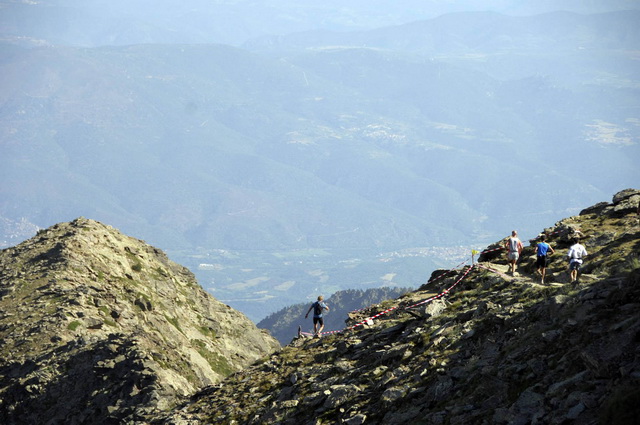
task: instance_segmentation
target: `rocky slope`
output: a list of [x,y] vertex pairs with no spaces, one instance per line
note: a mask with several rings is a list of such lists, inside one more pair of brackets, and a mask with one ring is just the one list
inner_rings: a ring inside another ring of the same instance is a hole
[[40,231],[35,237],[17,246],[0,251],[0,424],[60,424],[139,422],[141,417],[173,404],[177,398],[215,383],[280,347],[276,340],[258,328],[242,314],[217,301],[199,286],[191,272],[168,259],[163,252],[98,222],[81,218]]
[[[640,191],[630,189],[614,195],[614,202],[596,205],[545,230],[556,253],[551,258],[544,286],[533,272],[534,240],[525,250],[516,274],[507,276],[504,255],[498,245],[485,251],[479,264],[469,264],[449,273],[435,272],[433,282],[403,297],[355,314],[345,330],[316,339],[301,337],[280,351],[231,376],[222,383],[204,389],[170,413],[153,419],[156,424],[340,424],[632,424],[640,414],[640,224],[638,214]],[[577,283],[568,283],[566,255],[570,236],[580,234],[590,254]]]

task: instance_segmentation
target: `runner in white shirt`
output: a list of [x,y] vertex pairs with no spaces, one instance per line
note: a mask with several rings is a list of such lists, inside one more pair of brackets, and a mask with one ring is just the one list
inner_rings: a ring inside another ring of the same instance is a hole
[[508,251],[507,255],[509,267],[509,271],[512,275],[515,273],[516,263],[522,251],[523,247],[522,243],[517,236],[517,231],[513,230],[510,238],[506,241],[505,247]]
[[569,266],[570,276],[571,282],[575,282],[577,279],[578,272],[583,262],[583,258],[588,255],[586,250],[584,246],[580,244],[577,238],[574,238],[568,252],[567,256],[569,260]]

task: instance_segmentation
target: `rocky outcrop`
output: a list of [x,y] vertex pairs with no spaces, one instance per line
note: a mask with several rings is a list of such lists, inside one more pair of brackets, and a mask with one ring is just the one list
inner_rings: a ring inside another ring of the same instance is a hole
[[[357,313],[345,330],[319,338],[299,338],[280,351],[227,378],[221,385],[207,387],[171,412],[152,419],[155,424],[342,424],[632,424],[640,414],[640,353],[638,342],[640,334],[640,224],[637,214],[638,205],[632,196],[617,195],[612,204],[600,205],[544,230],[557,253],[551,257],[544,285],[535,273],[533,243],[526,247],[515,275],[508,275],[499,243],[495,243],[496,252],[479,264],[468,264],[406,295]],[[577,283],[569,283],[566,260],[567,234],[580,235],[590,253]],[[629,200],[631,207],[618,207]]]
[[0,252],[0,424],[64,423],[68,424],[137,422],[155,411],[171,407],[178,398],[219,382],[226,377],[279,348],[277,341],[243,315],[214,299],[199,286],[191,272],[168,259],[163,252],[101,223],[81,218],[43,230],[30,240]]
[[602,202],[595,205],[580,212],[580,215],[591,214],[593,213],[607,215],[615,215],[622,216],[628,213],[640,212],[640,190],[634,189],[626,189],[615,194],[611,203]]

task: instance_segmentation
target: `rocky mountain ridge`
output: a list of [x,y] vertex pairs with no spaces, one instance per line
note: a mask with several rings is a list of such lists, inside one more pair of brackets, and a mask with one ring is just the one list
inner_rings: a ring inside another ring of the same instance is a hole
[[138,422],[141,417],[172,405],[177,398],[218,382],[279,347],[279,343],[240,313],[217,301],[200,287],[189,270],[173,262],[161,251],[99,222],[82,218],[67,223],[62,223],[41,231],[32,239],[0,252],[0,424],[62,424]]
[[[557,253],[551,257],[544,285],[534,273],[534,239],[526,246],[516,274],[508,276],[500,241],[484,250],[478,263],[434,272],[431,280],[416,291],[352,314],[344,329],[327,332],[321,339],[301,337],[277,352],[278,343],[238,313],[208,296],[185,268],[170,261],[162,252],[96,221],[81,219],[53,226],[20,245],[0,251],[0,422],[8,424],[44,423],[185,424],[458,424],[632,424],[637,417],[640,398],[640,257],[640,190],[629,189],[614,195],[612,203],[599,203],[544,230]],[[571,237],[579,235],[590,253],[577,283],[569,283],[565,255]]]
[[[449,271],[435,271],[432,282],[403,297],[354,314],[343,331],[326,335],[319,339],[300,337],[280,351],[231,376],[222,383],[202,390],[170,413],[149,420],[157,424],[350,424],[633,424],[638,417],[640,396],[640,215],[640,191],[631,189],[615,194],[612,203],[599,203],[544,230],[556,252],[550,259],[545,284],[541,284],[534,271],[534,239],[526,246],[516,273],[508,276],[505,258],[499,242],[483,251],[480,262]],[[577,283],[569,283],[566,256],[570,238],[579,235],[590,253]]]

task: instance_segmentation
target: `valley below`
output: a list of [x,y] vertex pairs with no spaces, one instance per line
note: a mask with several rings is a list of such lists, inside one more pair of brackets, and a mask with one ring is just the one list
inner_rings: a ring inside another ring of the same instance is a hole
[[421,247],[400,249],[394,251],[366,249],[355,250],[341,249],[309,249],[276,251],[266,250],[203,250],[195,252],[179,251],[170,253],[171,257],[191,270],[196,276],[200,284],[217,299],[242,312],[256,323],[266,316],[282,308],[293,304],[311,302],[320,294],[328,297],[337,291],[349,289],[362,290],[385,287],[401,287],[416,288],[425,283],[435,268],[452,268],[459,262],[470,259],[472,246],[452,246],[448,247]]

